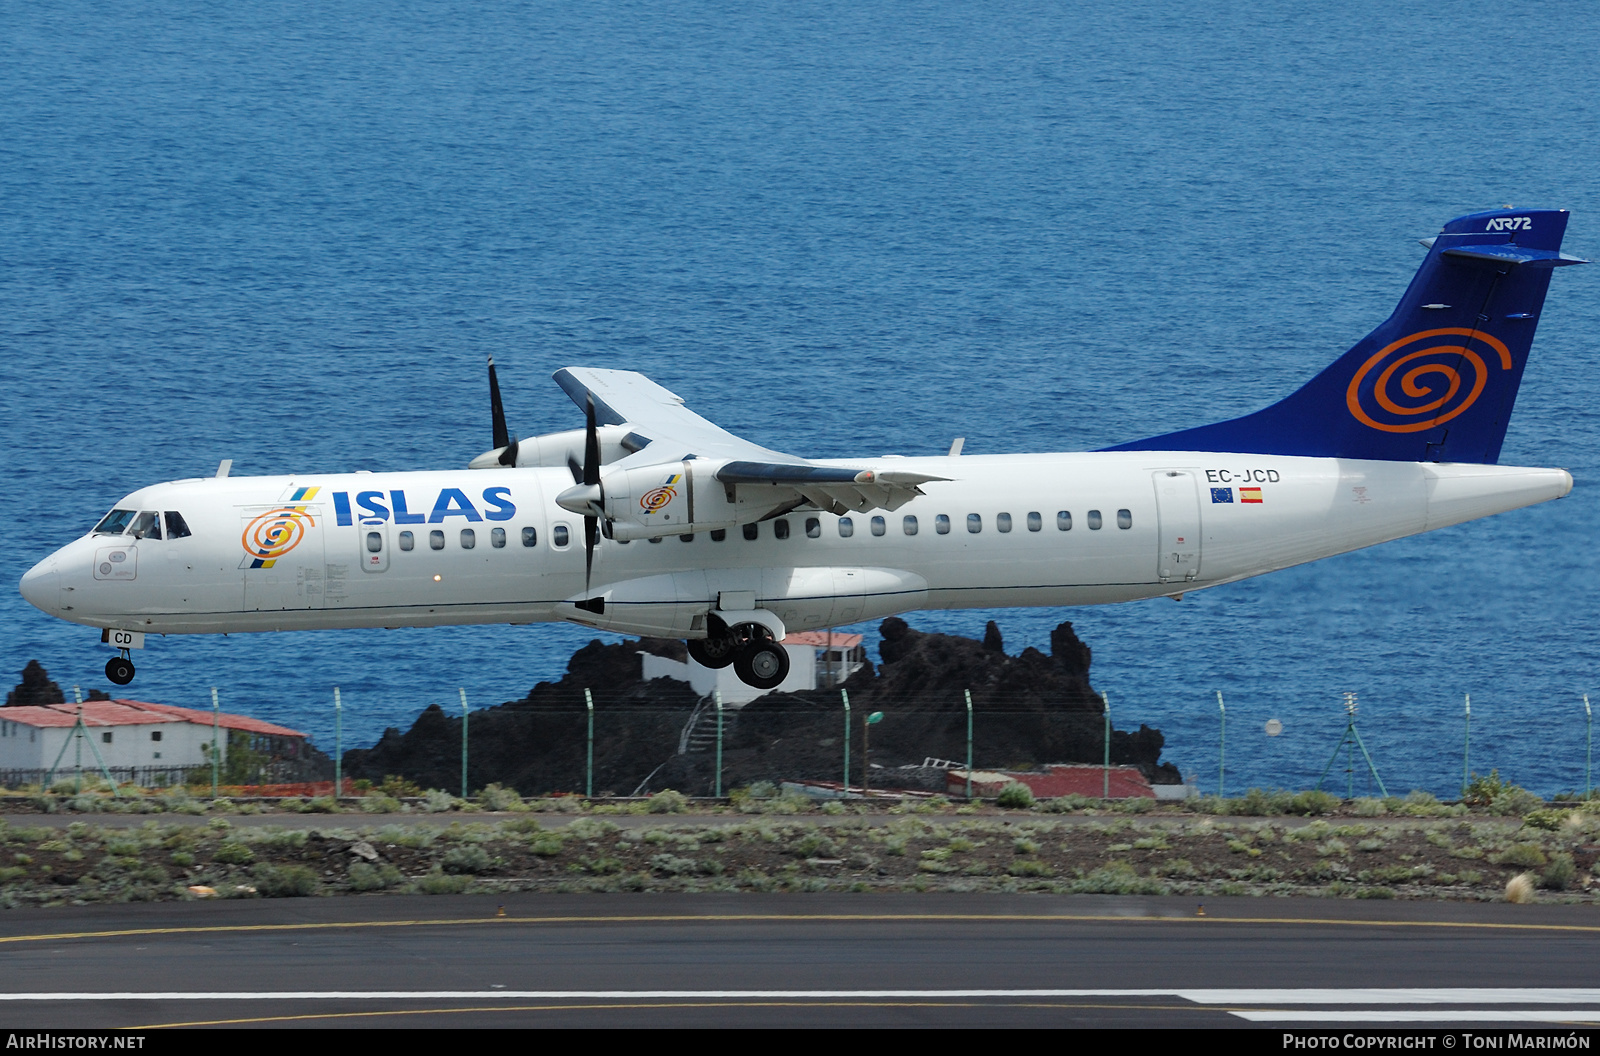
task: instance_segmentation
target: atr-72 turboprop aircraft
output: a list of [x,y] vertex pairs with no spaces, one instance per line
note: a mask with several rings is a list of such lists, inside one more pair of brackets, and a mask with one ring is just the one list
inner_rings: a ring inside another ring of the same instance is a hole
[[495,447],[463,471],[261,477],[215,477],[152,485],[128,495],[88,533],[43,560],[21,579],[21,593],[44,612],[97,628],[118,653],[106,666],[113,683],[128,684],[144,635],[565,620],[620,632],[688,638],[692,656],[762,689],[779,685],[788,669],[785,634],[931,608],[1082,605],[1172,596],[1567,495],[1573,480],[1565,470],[1496,466],[1553,267],[1583,262],[1560,252],[1567,212],[1511,209],[1466,215],[1447,223],[1391,317],[1292,396],[1245,417],[1086,453],[972,456],[925,457],[809,460],[756,446],[691,413],[674,394],[635,372],[569,367],[554,378],[586,413],[586,428],[519,441],[509,438],[490,359]]

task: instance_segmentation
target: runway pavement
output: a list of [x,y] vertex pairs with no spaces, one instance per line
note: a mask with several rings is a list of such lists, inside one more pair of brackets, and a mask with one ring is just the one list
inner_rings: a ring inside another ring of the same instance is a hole
[[515,895],[504,898],[400,896],[81,907],[9,912],[0,917],[0,1027],[93,1029],[192,1025],[384,1027],[534,1026],[1165,1026],[1562,1026],[1600,1023],[1600,911],[1596,907],[1279,899],[1217,899],[1203,905],[1172,898],[1012,895],[745,895]]

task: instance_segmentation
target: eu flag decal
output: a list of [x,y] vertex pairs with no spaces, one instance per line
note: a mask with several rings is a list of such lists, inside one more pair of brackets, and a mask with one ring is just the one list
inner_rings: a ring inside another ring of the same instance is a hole
[[1233,503],[1233,489],[1229,487],[1222,488],[1210,488],[1212,503]]

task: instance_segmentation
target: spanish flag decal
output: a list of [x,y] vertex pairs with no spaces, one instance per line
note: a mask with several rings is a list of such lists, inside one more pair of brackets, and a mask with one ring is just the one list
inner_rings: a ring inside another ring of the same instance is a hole
[[1263,502],[1262,489],[1250,487],[1242,487],[1239,489],[1240,495],[1240,501],[1247,504]]

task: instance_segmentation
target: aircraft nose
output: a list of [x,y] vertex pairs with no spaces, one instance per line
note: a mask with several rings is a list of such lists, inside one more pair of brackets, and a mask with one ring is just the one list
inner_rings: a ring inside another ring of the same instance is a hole
[[22,577],[19,585],[22,596],[31,604],[43,611],[52,615],[58,615],[60,611],[59,575],[56,568],[55,557],[49,557],[37,564]]

